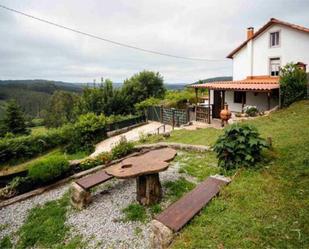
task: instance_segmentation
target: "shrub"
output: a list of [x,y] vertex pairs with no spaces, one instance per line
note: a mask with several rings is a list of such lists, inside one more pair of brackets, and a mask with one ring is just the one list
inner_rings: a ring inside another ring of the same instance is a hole
[[244,108],[244,112],[250,116],[250,117],[254,117],[258,115],[259,113],[259,111],[256,106],[245,106]]
[[299,68],[296,64],[290,63],[283,67],[280,71],[280,84],[281,102],[282,106],[286,107],[287,106],[298,100],[304,99],[306,95],[307,89],[307,85],[308,81],[307,76],[305,71]]
[[16,195],[16,194],[20,194],[28,191],[32,189],[34,184],[30,178],[30,177],[25,176],[27,177],[16,177],[11,180],[7,186],[1,189],[0,190],[0,199],[7,199],[12,197]]
[[44,119],[40,118],[35,118],[31,120],[30,120],[28,124],[29,127],[33,127],[44,126]]
[[43,134],[37,135],[22,136],[10,138],[11,137],[0,139],[0,163],[10,162],[19,159],[26,159],[31,158],[48,150],[60,145],[65,144],[68,140],[68,136],[66,136],[64,129],[53,129]]
[[99,115],[95,115],[94,113],[89,113],[80,116],[77,122],[74,124],[73,129],[67,130],[68,134],[66,134],[70,137],[70,141],[67,147],[68,152],[85,151],[89,152],[93,151],[94,145],[99,141],[106,136],[106,119],[103,114]]
[[82,170],[86,170],[97,166],[100,165],[105,164],[111,161],[112,159],[111,153],[107,152],[103,152],[94,158],[88,158],[84,160],[80,163],[80,167]]
[[112,152],[111,150],[112,155],[112,159],[117,159],[125,156],[133,152],[134,148],[134,144],[132,142],[128,142],[124,136],[122,136],[120,140],[116,146],[112,148]]
[[217,153],[217,157],[219,161],[219,166],[220,166],[227,170],[236,168],[242,166],[247,167],[254,166],[261,158],[261,153],[262,149],[268,147],[266,141],[259,136],[257,129],[251,126],[247,125],[241,125],[235,124],[226,128],[223,135],[219,136],[218,140],[216,142],[213,150]]
[[58,179],[66,173],[68,172],[69,168],[69,163],[65,158],[64,156],[51,156],[46,158],[39,160],[35,162],[29,167],[28,176],[32,179],[34,183],[42,184],[49,183],[57,179]]

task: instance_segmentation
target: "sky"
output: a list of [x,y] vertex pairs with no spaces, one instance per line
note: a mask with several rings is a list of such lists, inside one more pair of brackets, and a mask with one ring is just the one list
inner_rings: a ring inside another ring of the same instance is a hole
[[26,13],[41,18],[88,33],[123,43],[147,49],[179,56],[208,59],[213,61],[197,61],[180,59],[151,54],[122,47],[54,27],[0,8],[0,79],[38,79],[59,80],[69,82],[91,82],[95,79],[99,81],[101,77],[110,79],[114,82],[120,82],[143,70],[150,70],[158,72],[163,76],[166,83],[189,83],[206,78],[232,75],[232,60],[226,59],[226,55],[246,39],[246,27],[252,26],[257,29],[266,23],[272,17],[285,21],[309,27],[309,0],[222,0],[218,1],[200,0],[100,0],[0,0],[0,4]]

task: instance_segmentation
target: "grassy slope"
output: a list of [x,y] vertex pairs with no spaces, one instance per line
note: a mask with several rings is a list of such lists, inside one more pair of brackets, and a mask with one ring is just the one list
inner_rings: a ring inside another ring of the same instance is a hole
[[[259,118],[253,121],[248,121],[256,126],[264,137],[272,136],[276,158],[270,163],[259,169],[251,170],[247,169],[238,171],[231,184],[221,192],[221,196],[214,200],[182,231],[173,244],[172,248],[309,248],[309,242],[309,123],[309,101],[302,101],[285,110],[281,110],[268,117]],[[178,131],[172,134],[170,141],[200,144],[212,144],[220,131],[206,129],[192,132],[186,131]]]

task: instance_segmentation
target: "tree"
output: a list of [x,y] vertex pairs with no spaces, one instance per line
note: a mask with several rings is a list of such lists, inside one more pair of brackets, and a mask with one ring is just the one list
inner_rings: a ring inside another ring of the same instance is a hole
[[126,104],[133,110],[135,104],[140,102],[146,99],[151,97],[158,98],[163,98],[166,90],[163,84],[163,78],[158,72],[146,71],[146,70],[134,75],[129,79],[125,80],[124,85],[122,90],[125,97]]
[[306,95],[308,81],[306,72],[295,64],[291,63],[289,63],[280,70],[280,88],[281,102],[284,107],[288,106],[294,102],[298,100],[304,99]]
[[3,122],[6,132],[10,132],[17,135],[28,134],[29,134],[29,131],[26,126],[24,114],[20,107],[17,103],[16,100],[10,100],[7,104],[5,113],[5,117]]
[[90,112],[94,113],[98,115],[103,114],[107,116],[115,114],[124,114],[128,113],[128,108],[125,99],[126,99],[121,90],[113,88],[113,84],[111,80],[107,79],[96,88],[85,88],[78,104],[78,114],[85,114]]
[[46,110],[45,123],[47,127],[59,127],[66,123],[73,122],[74,122],[76,118],[75,111],[75,107],[78,97],[76,94],[71,93],[63,91],[55,91],[50,100],[48,109]]

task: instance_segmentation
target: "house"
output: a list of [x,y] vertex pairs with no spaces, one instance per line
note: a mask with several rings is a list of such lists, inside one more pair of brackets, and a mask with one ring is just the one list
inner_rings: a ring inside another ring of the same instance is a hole
[[279,71],[280,67],[292,62],[296,63],[306,71],[306,67],[309,63],[309,28],[281,21],[277,19],[272,18],[261,28],[255,32],[253,27],[249,27],[246,32],[246,40],[231,52],[227,57],[233,60],[233,81],[214,82],[208,83],[190,85],[196,89],[196,94],[198,94],[198,89],[203,88],[208,89],[210,98],[207,106],[211,106],[209,113],[208,121],[210,122],[210,116],[213,118],[218,118],[225,102],[228,104],[229,108],[232,112],[242,112],[245,105],[254,105],[261,111],[268,110],[279,105]]

